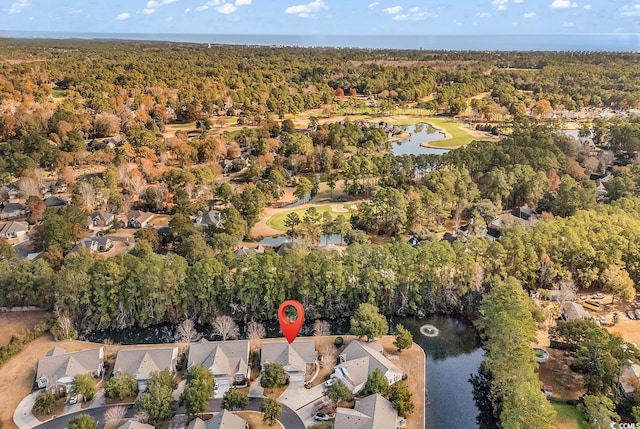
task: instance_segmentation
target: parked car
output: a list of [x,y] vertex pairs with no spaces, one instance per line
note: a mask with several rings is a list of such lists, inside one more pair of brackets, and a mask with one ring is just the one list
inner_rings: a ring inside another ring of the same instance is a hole
[[605,295],[601,293],[597,293],[593,295],[592,294],[592,299],[604,299],[605,297]]
[[635,320],[636,318],[633,312],[631,311],[627,311],[626,313],[629,318],[630,319]]
[[319,412],[314,415],[314,420],[323,421],[328,421],[331,419],[329,415]]
[[607,325],[606,318],[603,316],[601,316],[596,319],[596,320],[598,324],[602,326],[606,326]]
[[76,404],[78,400],[78,398],[77,394],[70,396],[68,402],[71,405]]
[[337,381],[337,379],[335,378],[328,378],[324,383],[326,387],[328,387],[336,383]]
[[636,319],[640,319],[640,309],[636,309],[634,312],[634,313],[636,317]]

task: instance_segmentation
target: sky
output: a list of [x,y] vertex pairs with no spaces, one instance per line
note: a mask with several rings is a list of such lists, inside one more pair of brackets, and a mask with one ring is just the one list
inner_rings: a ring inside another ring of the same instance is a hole
[[46,31],[90,33],[267,34],[294,35],[457,35],[615,33],[640,33],[640,0],[365,0],[95,0],[0,0],[0,31]]

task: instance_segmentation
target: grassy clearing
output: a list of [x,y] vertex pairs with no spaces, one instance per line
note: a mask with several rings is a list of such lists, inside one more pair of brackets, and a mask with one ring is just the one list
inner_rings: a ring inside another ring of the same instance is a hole
[[553,407],[556,411],[557,417],[558,428],[567,429],[586,429],[589,427],[584,419],[582,414],[576,406],[559,403],[552,403]]
[[411,125],[422,122],[426,122],[439,129],[446,131],[453,138],[442,140],[429,142],[430,146],[446,149],[451,148],[455,148],[467,145],[477,139],[462,128],[462,124],[454,120],[448,119],[429,117],[413,117],[411,118],[405,118],[394,121],[394,125]]
[[66,92],[65,90],[57,89],[53,89],[53,94],[52,94],[54,99],[58,99],[66,97]]
[[[304,217],[305,211],[310,207],[302,207],[294,209],[281,212],[274,215],[270,218],[266,222],[268,226],[274,229],[281,231],[287,231],[285,224],[286,217],[289,213],[296,212],[301,219]],[[323,215],[325,212],[329,212],[335,219],[338,215],[342,215],[349,219],[351,215],[351,211],[343,212],[338,212],[333,210],[330,204],[320,206],[316,206],[315,208],[319,214]]]

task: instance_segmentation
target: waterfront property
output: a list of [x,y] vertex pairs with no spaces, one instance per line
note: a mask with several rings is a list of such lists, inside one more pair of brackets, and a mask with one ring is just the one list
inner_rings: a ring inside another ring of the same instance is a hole
[[353,340],[340,355],[338,359],[342,362],[336,367],[334,373],[337,378],[343,381],[352,393],[356,393],[363,389],[369,375],[377,369],[380,370],[390,385],[394,384],[402,379],[402,371],[386,357],[384,356],[382,346],[378,341],[374,341],[366,343],[361,341]]
[[404,419],[398,417],[397,411],[391,403],[380,395],[374,394],[357,401],[353,409],[338,407],[336,411],[334,426],[336,428],[380,429],[384,428],[387,429],[404,428]]
[[93,376],[101,376],[103,371],[104,357],[104,347],[70,353],[66,353],[64,348],[55,347],[48,351],[45,357],[39,360],[36,376],[36,384],[38,388],[47,388],[59,394],[65,393],[70,387],[74,377],[80,374],[89,374]]
[[224,410],[205,422],[201,418],[196,418],[189,423],[188,429],[249,429],[249,425],[245,420],[238,416],[227,410]]
[[249,355],[249,341],[245,340],[212,342],[202,338],[199,342],[191,343],[189,348],[188,363],[188,370],[194,365],[202,365],[210,370],[214,376],[215,382],[222,388],[229,387],[234,384],[239,385],[245,384],[246,380],[250,376]]
[[151,349],[123,349],[118,352],[114,367],[113,374],[118,375],[123,373],[127,373],[135,377],[138,383],[138,387],[139,391],[145,391],[147,387],[147,381],[150,377],[152,372],[167,370],[171,373],[175,373],[178,353],[178,347],[159,347]]
[[284,340],[276,342],[267,342],[262,345],[261,360],[261,368],[264,369],[266,364],[274,363],[282,365],[291,382],[300,382],[304,381],[308,367],[313,366],[317,358],[317,354],[313,340],[298,340],[290,344]]

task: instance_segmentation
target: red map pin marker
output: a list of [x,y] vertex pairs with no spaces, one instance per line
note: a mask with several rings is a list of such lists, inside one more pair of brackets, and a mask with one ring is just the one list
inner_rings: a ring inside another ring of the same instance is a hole
[[[304,309],[301,303],[296,300],[287,300],[281,304],[278,310],[278,318],[281,329],[285,336],[285,337],[290,345],[294,341],[301,329],[304,319]],[[288,307],[293,307],[297,313],[297,317],[295,321],[291,321],[286,315],[285,312]]]

